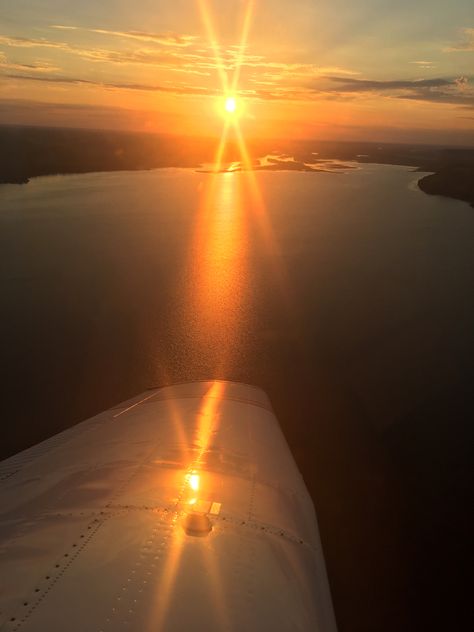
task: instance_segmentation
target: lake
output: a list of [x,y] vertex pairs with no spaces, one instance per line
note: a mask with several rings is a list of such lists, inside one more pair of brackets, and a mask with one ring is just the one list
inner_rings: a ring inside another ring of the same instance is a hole
[[222,378],[258,385],[266,390],[315,502],[340,632],[434,629],[448,615],[451,629],[467,609],[460,574],[469,537],[467,522],[472,438],[474,358],[474,210],[463,202],[424,195],[415,184],[421,175],[410,168],[367,164],[336,173],[268,172],[199,173],[182,169],[44,177],[23,186],[0,185],[1,392],[3,407],[2,458],[151,387],[199,379]]

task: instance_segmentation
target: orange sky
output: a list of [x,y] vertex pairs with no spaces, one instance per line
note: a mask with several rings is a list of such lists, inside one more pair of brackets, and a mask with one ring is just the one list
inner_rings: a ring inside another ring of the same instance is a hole
[[[225,91],[233,91],[238,98],[240,125],[248,137],[309,137],[331,139],[403,140],[474,144],[474,92],[471,79],[474,57],[474,12],[470,0],[460,0],[454,5],[421,0],[415,6],[406,0],[393,4],[385,0],[366,0],[360,3],[338,0],[328,3],[299,0],[297,4],[284,0],[228,0],[224,3],[210,0],[145,0],[134,5],[123,0],[84,1],[79,8],[72,0],[19,0],[15,4],[0,0],[0,122],[143,130],[157,132],[220,135]],[[232,90],[230,84],[238,73],[238,85]]]

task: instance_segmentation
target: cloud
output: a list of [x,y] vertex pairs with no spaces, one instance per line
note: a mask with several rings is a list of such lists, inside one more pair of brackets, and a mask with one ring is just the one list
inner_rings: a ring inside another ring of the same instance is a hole
[[[206,79],[223,68],[230,75],[241,61],[241,80],[239,93],[243,96],[261,100],[300,101],[329,100],[346,101],[367,98],[403,99],[461,106],[467,108],[474,108],[474,94],[466,77],[451,78],[437,77],[422,79],[396,79],[376,80],[361,78],[356,70],[334,66],[319,66],[315,63],[290,63],[251,52],[247,46],[243,54],[238,47],[230,46],[221,51],[220,62],[216,62],[213,49],[193,36],[184,34],[148,33],[141,31],[111,31],[103,29],[87,29],[64,25],[53,25],[58,31],[91,31],[101,36],[124,37],[135,40],[135,44],[120,48],[107,44],[100,47],[82,46],[78,43],[69,43],[42,38],[32,38],[0,35],[0,44],[15,48],[32,49],[30,55],[36,55],[35,48],[53,49],[86,61],[82,69],[66,72],[61,76],[54,74],[58,69],[47,62],[41,63],[34,60],[19,64],[0,59],[0,69],[5,77],[13,80],[38,81],[99,87],[110,90],[135,90],[192,95],[217,95],[219,82],[211,83]],[[160,76],[159,81],[130,82],[129,77],[137,76],[127,64],[157,69],[139,76]],[[410,63],[417,67],[431,67],[429,61],[417,60]],[[102,69],[101,64],[113,64],[116,68]],[[100,68],[91,73],[91,61]],[[186,80],[183,84],[176,79],[178,75]],[[108,76],[104,81],[97,80],[97,76]]]
[[15,80],[41,82],[55,84],[65,84],[80,85],[115,90],[131,90],[157,92],[185,95],[218,95],[218,91],[198,86],[184,85],[173,85],[169,86],[158,84],[114,82],[103,82],[76,77],[64,76],[39,76],[7,73],[3,75],[5,78]]
[[[154,66],[177,73],[195,75],[208,76],[212,73],[221,70],[232,73],[239,64],[250,81],[263,81],[277,85],[283,81],[292,81],[314,78],[326,74],[335,74],[343,76],[355,76],[359,74],[356,70],[336,66],[320,67],[313,63],[291,63],[269,59],[262,55],[251,54],[247,51],[242,54],[239,47],[231,46],[221,51],[220,63],[216,63],[215,54],[211,46],[199,42],[197,37],[183,34],[157,34],[134,31],[125,32],[100,29],[84,29],[73,26],[53,25],[55,29],[70,31],[84,31],[93,32],[103,35],[111,35],[131,38],[147,45],[129,50],[106,47],[97,47],[83,46],[42,38],[30,38],[0,35],[0,44],[12,47],[57,49],[93,62],[120,65],[134,64]],[[153,46],[166,43],[166,46]]]
[[61,69],[51,64],[45,63],[22,64],[18,63],[2,62],[0,58],[0,68],[17,71],[45,73],[58,71]]
[[187,34],[180,34],[172,32],[160,33],[154,33],[143,31],[138,31],[134,30],[128,31],[120,31],[98,28],[86,28],[74,26],[58,25],[51,25],[50,28],[61,30],[67,30],[82,31],[115,37],[126,38],[159,44],[165,46],[187,47],[194,43],[199,37]]
[[344,99],[351,95],[370,93],[377,95],[382,95],[393,98],[413,100],[447,104],[462,105],[469,108],[474,107],[474,92],[470,85],[467,77],[447,78],[436,78],[416,80],[373,80],[357,79],[348,77],[329,76],[325,77],[329,82],[329,86],[321,87],[317,84],[312,88],[316,91],[321,90],[329,93],[334,92]]
[[12,47],[27,48],[34,48],[39,47],[56,49],[67,50],[71,50],[71,48],[68,44],[49,40],[42,38],[31,38],[0,35],[0,44]]
[[8,60],[4,53],[0,53],[0,68],[8,70],[45,73],[48,72],[54,72],[60,70],[59,68],[47,62],[40,61],[28,64],[12,62]]
[[[100,48],[91,48],[76,46],[63,42],[54,41],[43,38],[35,38],[15,37],[0,35],[0,44],[14,48],[25,48],[29,49],[42,48],[60,50],[90,61],[123,65],[129,64],[150,65],[175,72],[206,76],[216,67],[213,56],[210,51],[205,54],[196,54],[191,52],[157,49],[136,49],[132,51],[125,51]],[[77,27],[67,27],[73,30]]]
[[[326,82],[311,87],[275,85],[270,82],[253,83],[254,87],[240,90],[240,96],[259,100],[302,101],[320,99],[344,101],[352,100],[363,94],[371,94],[386,98],[404,99],[444,104],[459,105],[468,108],[474,108],[474,93],[470,87],[466,76],[452,79],[438,78],[411,81],[407,80],[390,80],[384,81],[355,79],[347,77],[328,77],[320,78]],[[193,96],[217,96],[221,90],[196,85],[171,83],[169,85],[150,83],[135,83],[115,81],[101,81],[69,76],[55,76],[8,73],[2,76],[12,80],[43,82],[53,84],[65,84],[80,85],[111,90],[126,90],[155,92]]]
[[464,28],[460,30],[462,39],[457,43],[453,45],[443,49],[443,52],[465,52],[474,51],[474,28]]
[[317,70],[318,74],[323,75],[335,75],[339,76],[343,75],[352,76],[360,75],[360,72],[353,70],[348,69],[337,66],[333,66],[329,67],[319,67]]
[[341,84],[341,90],[345,92],[378,91],[382,91],[402,89],[436,88],[455,84],[456,80],[439,78],[416,80],[368,80],[334,76],[324,77],[332,82]]
[[459,94],[455,94],[447,92],[435,92],[437,93],[423,94],[415,94],[417,93],[402,95],[398,95],[397,98],[419,101],[424,101],[441,104],[458,105],[474,109],[474,94],[467,95]]
[[411,61],[408,63],[418,66],[419,68],[426,69],[434,69],[436,66],[431,61],[417,60],[415,61]]

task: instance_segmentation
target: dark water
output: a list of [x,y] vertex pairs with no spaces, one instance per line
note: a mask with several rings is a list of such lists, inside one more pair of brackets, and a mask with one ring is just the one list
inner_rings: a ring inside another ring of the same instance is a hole
[[468,518],[472,448],[474,353],[474,211],[465,203],[426,196],[414,187],[417,175],[405,168],[369,165],[348,173],[277,173],[205,175],[183,170],[40,178],[23,187],[0,186],[0,231],[2,458],[150,387],[196,379],[225,378],[260,385],[267,391],[315,502],[340,631],[417,630],[459,628],[468,610],[467,583],[462,576],[470,534]]

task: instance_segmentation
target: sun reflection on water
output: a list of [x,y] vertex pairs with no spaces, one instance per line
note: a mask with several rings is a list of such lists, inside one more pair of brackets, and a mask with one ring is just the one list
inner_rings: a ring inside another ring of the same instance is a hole
[[190,256],[188,285],[189,291],[188,309],[191,314],[190,331],[195,349],[204,358],[219,356],[219,366],[214,366],[217,375],[229,367],[235,342],[239,337],[239,331],[245,321],[248,304],[248,223],[246,219],[245,191],[242,185],[242,173],[220,173],[208,178],[197,218],[194,240]]

